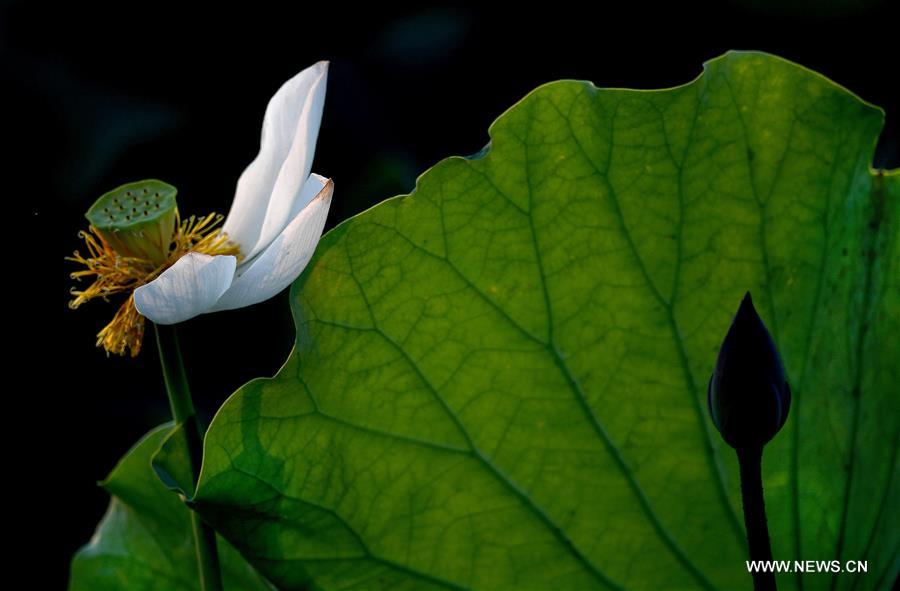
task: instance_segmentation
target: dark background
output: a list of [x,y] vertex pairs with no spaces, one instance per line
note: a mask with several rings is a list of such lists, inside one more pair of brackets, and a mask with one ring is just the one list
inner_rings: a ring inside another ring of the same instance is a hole
[[[5,341],[9,350],[4,408],[4,488],[12,500],[4,508],[25,526],[15,538],[18,552],[42,564],[35,576],[40,588],[63,588],[71,554],[90,537],[105,508],[108,496],[94,485],[144,432],[169,418],[152,335],[138,358],[109,358],[94,346],[94,335],[112,316],[116,305],[93,301],[75,312],[68,309],[71,265],[62,258],[80,246],[76,233],[86,225],[82,215],[98,195],[125,182],[154,176],[178,186],[182,213],[227,213],[238,176],[257,153],[264,105],[283,81],[319,59],[331,59],[328,95],[313,171],[335,178],[336,189],[328,227],[388,197],[412,190],[416,176],[445,156],[476,153],[487,141],[487,127],[498,115],[539,84],[561,78],[588,79],[603,87],[661,88],[686,82],[699,75],[702,62],[731,49],[762,49],[796,61],[839,82],[890,114],[874,163],[885,168],[898,166],[898,93],[890,87],[897,70],[897,23],[880,0],[817,2],[738,1],[662,7],[620,0],[582,3],[578,9],[557,1],[504,8],[478,4],[407,8],[310,1],[269,6],[259,2],[200,10],[147,4],[126,9],[16,2],[0,2],[0,75],[2,79],[6,219],[5,246]],[[294,334],[285,293],[262,305],[193,319],[181,331],[183,349],[201,414],[207,420],[228,395],[252,377],[273,375],[290,351]]]

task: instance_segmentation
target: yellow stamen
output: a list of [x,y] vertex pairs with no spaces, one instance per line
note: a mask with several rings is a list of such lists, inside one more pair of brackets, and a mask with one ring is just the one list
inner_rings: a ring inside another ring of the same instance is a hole
[[97,334],[97,346],[105,349],[107,353],[123,355],[127,349],[132,357],[138,356],[144,333],[145,318],[134,307],[133,290],[152,281],[184,255],[191,251],[209,255],[232,255],[241,258],[239,247],[228,240],[227,235],[217,228],[224,217],[214,213],[200,217],[192,216],[184,221],[178,216],[167,260],[162,264],[156,264],[146,259],[120,256],[92,225],[88,231],[79,232],[79,237],[84,240],[87,250],[86,257],[76,250],[67,260],[83,265],[84,269],[72,273],[71,277],[76,280],[86,277],[94,277],[93,283],[84,290],[79,290],[73,287],[70,291],[74,297],[68,305],[73,310],[86,302],[96,298],[107,300],[108,296],[123,293],[129,294],[111,321]]
[[145,327],[144,317],[139,314],[134,304],[133,294],[129,294],[128,298],[119,308],[112,321],[97,334],[97,346],[102,347],[109,353],[124,355],[126,348],[130,350],[132,357],[136,356],[140,350],[143,338]]

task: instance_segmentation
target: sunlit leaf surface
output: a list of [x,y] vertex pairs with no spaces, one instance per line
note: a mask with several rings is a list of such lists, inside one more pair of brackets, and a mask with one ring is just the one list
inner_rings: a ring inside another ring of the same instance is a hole
[[[835,589],[887,587],[897,572],[898,524],[897,464],[900,303],[898,284],[898,174],[876,175],[869,168],[882,112],[816,74],[769,55],[732,53],[708,63],[697,81],[662,91],[601,90],[586,82],[563,81],[540,87],[492,124],[490,147],[476,158],[448,158],[421,176],[414,194],[388,201],[340,225],[321,242],[317,258],[291,291],[298,333],[296,350],[274,380],[253,381],[226,403],[211,427],[197,500],[204,515],[282,589],[300,589],[309,580],[320,589],[749,589],[735,458],[709,423],[705,407],[706,386],[717,350],[744,292],[750,289],[782,352],[796,398],[786,427],[765,450],[764,477],[775,556],[782,559],[869,560],[868,575],[838,575]],[[830,588],[832,574],[804,576],[803,589]],[[796,588],[801,577],[784,574],[782,588]]]

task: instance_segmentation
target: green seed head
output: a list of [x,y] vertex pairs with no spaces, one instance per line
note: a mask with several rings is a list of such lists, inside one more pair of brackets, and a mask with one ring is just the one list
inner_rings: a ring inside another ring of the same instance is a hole
[[86,213],[86,217],[114,250],[123,256],[143,258],[158,263],[165,262],[175,229],[177,207],[176,200],[177,188],[158,180],[145,180],[123,185],[101,196]]

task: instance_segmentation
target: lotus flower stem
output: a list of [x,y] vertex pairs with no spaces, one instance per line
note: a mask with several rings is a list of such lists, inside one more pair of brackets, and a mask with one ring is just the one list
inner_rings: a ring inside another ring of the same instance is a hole
[[[751,561],[772,561],[773,557],[771,547],[764,500],[761,465],[763,448],[761,445],[736,448],[739,464],[743,511]],[[774,573],[756,569],[753,573],[754,591],[773,591],[777,589]]]
[[[173,418],[176,424],[183,425],[183,432],[189,454],[191,474],[195,485],[198,478],[202,454],[203,433],[197,419],[179,347],[175,325],[159,325],[154,323],[160,360]],[[195,511],[189,509],[194,539],[201,591],[223,591],[214,530],[204,523]]]

